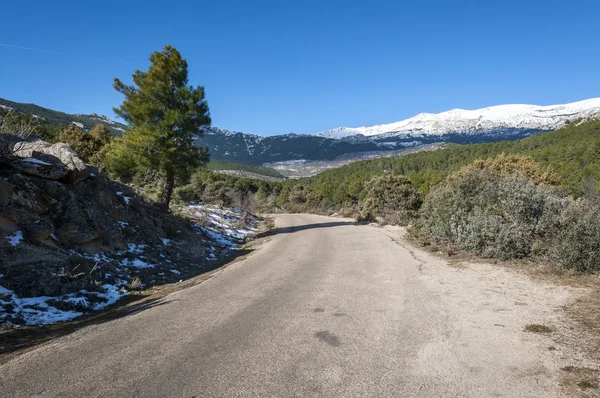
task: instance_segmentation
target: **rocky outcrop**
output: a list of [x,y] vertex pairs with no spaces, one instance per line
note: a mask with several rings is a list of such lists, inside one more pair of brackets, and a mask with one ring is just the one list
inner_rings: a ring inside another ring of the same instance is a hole
[[172,213],[166,212],[130,187],[111,180],[92,166],[90,176],[77,184],[67,184],[61,181],[33,176],[7,163],[0,162],[0,327],[8,325],[35,325],[67,320],[112,304],[128,292],[183,280],[214,268],[218,258],[236,248],[257,224],[249,214],[196,205]]
[[[107,256],[121,259],[129,253],[130,245],[143,245],[156,251],[156,258],[144,260],[154,264],[164,260],[158,256],[166,250],[164,238],[171,241],[170,249],[180,245],[182,250],[172,251],[173,264],[181,253],[184,263],[190,264],[204,258],[205,246],[188,221],[169,213],[162,212],[159,207],[139,196],[132,188],[111,180],[104,174],[94,170],[91,176],[77,184],[67,184],[61,181],[33,176],[5,162],[0,162],[0,276],[0,285],[15,292],[20,297],[31,297],[37,295],[57,295],[74,292],[83,288],[90,289],[93,281],[103,280],[107,272],[117,276],[114,261],[109,266],[102,260]],[[82,286],[72,283],[74,276],[85,271],[84,275],[88,275],[99,260],[101,264],[87,280],[91,285]],[[148,281],[155,279],[154,269],[148,269]],[[65,269],[74,274],[65,278]],[[137,272],[134,266],[127,275]],[[164,262],[167,271],[172,264]]]
[[7,164],[20,171],[26,174],[53,180],[59,180],[64,178],[68,175],[69,171],[63,164],[54,164],[33,158],[23,158],[11,156],[0,156],[0,162]]
[[61,181],[68,183],[74,184],[82,181],[89,176],[90,171],[88,166],[81,160],[70,145],[62,143],[51,144],[42,140],[36,140],[32,141],[23,141],[14,145],[13,150],[13,155],[24,158],[30,158],[54,165],[66,167],[67,171],[66,175],[61,177]]

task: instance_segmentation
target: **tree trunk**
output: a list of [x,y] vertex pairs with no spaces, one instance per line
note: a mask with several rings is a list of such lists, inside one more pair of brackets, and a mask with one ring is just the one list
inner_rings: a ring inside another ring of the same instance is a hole
[[174,169],[170,166],[166,170],[166,182],[163,191],[161,201],[161,208],[164,210],[168,210],[171,199],[172,193],[174,188],[175,178]]

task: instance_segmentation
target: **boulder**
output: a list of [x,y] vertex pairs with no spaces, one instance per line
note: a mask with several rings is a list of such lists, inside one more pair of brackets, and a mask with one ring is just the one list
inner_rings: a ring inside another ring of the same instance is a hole
[[62,143],[51,144],[42,140],[36,140],[32,141],[26,141],[20,142],[13,147],[13,154],[20,157],[37,159],[44,162],[60,165],[64,165],[68,170],[67,174],[60,180],[64,182],[74,184],[79,182],[87,178],[90,172],[88,167],[78,156],[70,145]]
[[3,156],[1,161],[26,174],[44,178],[46,179],[59,180],[66,177],[70,171],[64,165],[46,162],[35,158],[27,158],[9,157]]

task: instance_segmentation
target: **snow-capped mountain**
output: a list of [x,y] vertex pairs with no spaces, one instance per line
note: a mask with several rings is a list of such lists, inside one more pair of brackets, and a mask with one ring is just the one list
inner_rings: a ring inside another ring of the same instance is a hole
[[409,119],[393,123],[364,127],[352,128],[342,127],[313,134],[322,137],[337,139],[355,135],[374,136],[386,135],[391,136],[410,135],[414,137],[430,135],[437,136],[455,133],[460,134],[476,134],[509,130],[532,130],[545,131],[555,129],[570,121],[594,115],[600,114],[600,97],[567,104],[546,106],[528,105],[519,104],[494,106],[475,110],[456,109],[436,114],[422,113]]

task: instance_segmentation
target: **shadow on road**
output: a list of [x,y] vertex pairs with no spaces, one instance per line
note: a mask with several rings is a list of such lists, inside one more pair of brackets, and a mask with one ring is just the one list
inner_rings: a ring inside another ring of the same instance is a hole
[[350,221],[341,221],[337,222],[317,223],[310,224],[300,225],[288,227],[279,227],[265,233],[261,236],[288,234],[306,230],[325,228],[329,228],[343,226],[354,226],[363,225],[363,223],[356,222]]
[[132,295],[121,300],[118,307],[110,311],[77,319],[70,322],[60,323],[42,326],[24,326],[20,328],[15,328],[3,331],[0,335],[0,364],[10,359],[10,354],[19,352],[21,350],[33,347],[59,337],[65,336],[87,326],[102,324],[124,316],[129,316],[154,307],[169,304],[161,298],[153,298],[143,295]]

